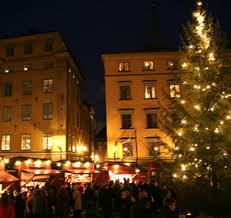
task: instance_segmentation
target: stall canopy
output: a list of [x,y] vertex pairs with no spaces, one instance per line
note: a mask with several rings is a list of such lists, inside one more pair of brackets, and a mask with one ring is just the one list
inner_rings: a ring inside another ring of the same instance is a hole
[[3,170],[0,170],[0,183],[9,183],[17,181],[18,179],[12,175],[8,173]]
[[61,173],[61,172],[57,170],[47,169],[23,169],[23,172],[32,174],[37,175],[52,175]]

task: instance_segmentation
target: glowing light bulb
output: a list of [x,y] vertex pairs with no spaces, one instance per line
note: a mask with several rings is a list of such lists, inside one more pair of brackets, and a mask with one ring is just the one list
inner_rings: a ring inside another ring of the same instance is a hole
[[192,45],[190,45],[189,48],[191,49],[195,46]]
[[186,124],[187,123],[186,119],[182,119],[181,122],[182,124]]
[[188,67],[188,63],[184,62],[181,66],[183,67],[181,68],[187,68]]
[[181,100],[181,104],[185,104],[187,102],[185,100]]
[[181,164],[181,169],[182,171],[186,171],[186,168],[187,166],[183,164]]
[[208,146],[205,148],[208,150],[211,148]]
[[196,110],[200,110],[200,106],[198,105],[194,105],[194,107]]
[[173,176],[175,178],[179,177],[178,176],[177,173],[174,173]]
[[189,151],[190,150],[191,151],[195,151],[195,148],[194,147],[190,147]]
[[179,150],[179,147],[175,147],[175,150]]
[[219,129],[217,127],[214,131],[215,133],[219,133]]
[[224,121],[220,121],[220,124],[223,125],[224,123]]
[[212,51],[210,54],[209,52],[208,59],[210,61],[215,61],[214,53]]
[[226,117],[226,120],[230,120],[231,118],[230,114],[229,116],[228,114]]

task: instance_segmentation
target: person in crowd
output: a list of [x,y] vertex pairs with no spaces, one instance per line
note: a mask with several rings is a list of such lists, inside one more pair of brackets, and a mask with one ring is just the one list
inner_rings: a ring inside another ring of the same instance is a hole
[[2,193],[2,195],[0,197],[0,218],[15,218],[15,214],[13,205],[11,201],[10,202],[10,198],[7,193]]
[[14,200],[14,209],[16,218],[23,218],[25,217],[26,207],[26,201],[23,197],[19,190],[14,190],[13,194]]
[[112,203],[114,196],[114,194],[112,188],[108,185],[110,184],[106,184],[101,192],[101,203],[103,210],[104,218],[112,218]]
[[69,210],[69,196],[67,191],[64,185],[61,185],[58,189],[56,197],[56,215],[60,218],[66,218],[68,214]]
[[165,201],[165,206],[162,210],[160,216],[160,218],[178,218],[179,216],[178,211],[177,213],[176,202],[175,200],[171,198],[167,198]]
[[76,184],[74,184],[73,187],[72,197],[73,201],[73,210],[74,218],[81,218],[82,204],[82,194],[80,190],[79,191],[79,186]]

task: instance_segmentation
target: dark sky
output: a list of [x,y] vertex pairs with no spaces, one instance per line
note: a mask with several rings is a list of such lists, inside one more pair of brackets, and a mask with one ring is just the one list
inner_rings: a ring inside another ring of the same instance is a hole
[[[59,31],[63,36],[79,63],[81,69],[86,78],[86,100],[96,108],[96,114],[98,129],[100,129],[105,121],[105,112],[103,67],[100,54],[107,52],[141,50],[153,39],[152,31],[154,27],[151,5],[151,0],[61,0],[37,0],[25,1],[12,0],[10,1],[1,1],[0,26],[0,37],[26,33],[31,29],[38,32],[53,31]],[[156,12],[157,31],[162,43],[171,48],[178,47],[178,38],[183,24],[185,24],[191,15],[193,0],[155,0],[158,2]],[[221,23],[222,29],[227,35],[231,40],[231,19],[230,12],[231,0],[203,0],[208,6],[209,13]]]

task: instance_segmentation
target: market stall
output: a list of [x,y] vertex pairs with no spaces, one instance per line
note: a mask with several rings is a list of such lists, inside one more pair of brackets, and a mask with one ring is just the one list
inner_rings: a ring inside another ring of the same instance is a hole
[[135,179],[137,172],[138,174],[136,167],[135,169],[134,163],[127,163],[123,162],[111,163],[109,162],[105,164],[105,168],[106,166],[108,168],[108,172],[110,180],[114,181],[118,180],[120,182],[124,182],[125,179],[130,181],[129,182],[135,181],[133,180]]
[[54,180],[61,179],[63,178],[63,175],[61,171],[51,169],[51,161],[49,160],[44,160],[36,159],[38,160],[27,159],[29,160],[21,161],[17,161],[16,160],[15,165],[20,171],[21,187],[22,189],[26,189],[29,187],[36,187],[36,186],[40,187],[40,188],[44,186],[48,183],[50,183]]
[[93,178],[93,174],[95,173],[94,167],[94,163],[92,162],[83,162],[77,161],[79,162],[73,162],[67,161],[63,166],[63,170],[65,170],[65,182],[72,183],[91,183]]
[[1,192],[8,189],[15,184],[18,180],[18,178],[17,178],[3,170],[0,170],[0,192]]

